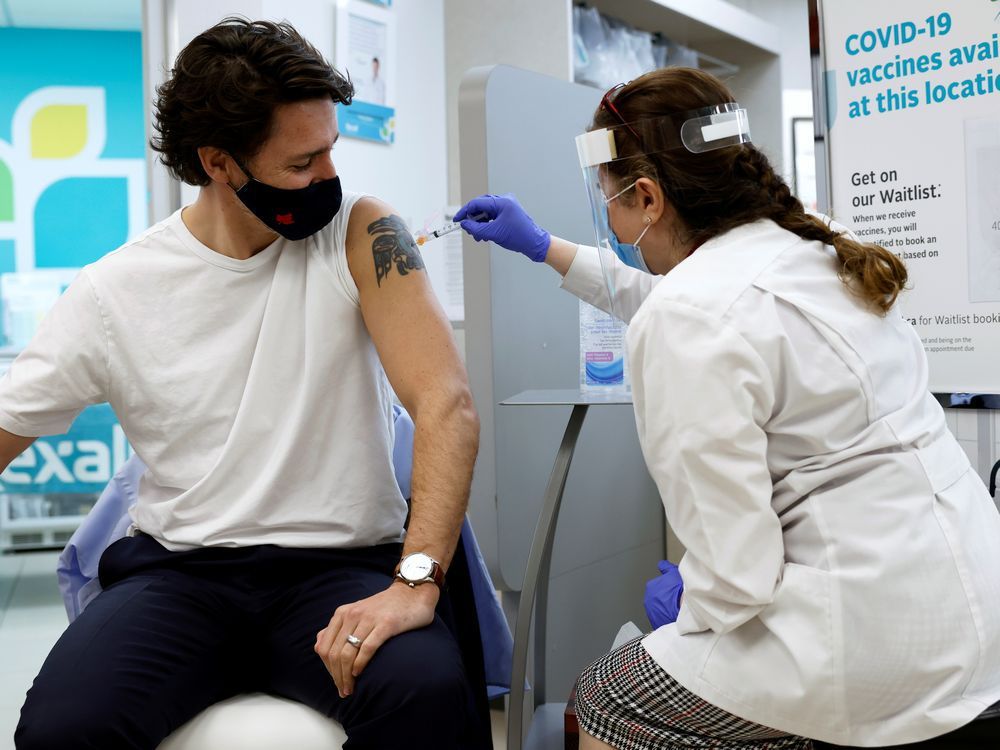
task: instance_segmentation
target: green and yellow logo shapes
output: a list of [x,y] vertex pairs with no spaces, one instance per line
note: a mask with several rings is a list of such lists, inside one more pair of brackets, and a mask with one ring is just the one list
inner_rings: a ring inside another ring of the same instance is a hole
[[0,159],[0,222],[12,222],[14,218],[14,204],[13,181],[12,175],[8,166]]
[[[14,197],[13,176],[11,170],[0,155],[0,273],[14,270],[16,266],[15,259],[16,252],[12,229],[14,217]],[[0,343],[3,339],[2,333],[0,334]]]
[[11,143],[0,140],[0,272],[83,266],[117,247],[143,228],[145,221],[145,163],[143,158],[115,158],[104,155],[107,138],[107,114],[106,89],[100,86],[44,86],[27,92],[16,104],[11,122]]
[[0,272],[30,273],[36,269],[77,267],[94,261],[142,230],[146,224],[146,189],[141,34],[137,31],[105,31],[0,27],[0,208]]
[[30,127],[30,152],[33,159],[64,159],[78,155],[83,151],[88,141],[87,118],[87,109],[85,105],[76,104],[70,105],[52,104],[41,108],[33,116]]

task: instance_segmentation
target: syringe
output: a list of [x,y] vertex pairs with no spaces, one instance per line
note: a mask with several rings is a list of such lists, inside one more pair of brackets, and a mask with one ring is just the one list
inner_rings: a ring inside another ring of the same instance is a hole
[[[421,246],[432,239],[436,239],[461,228],[461,222],[454,221],[445,224],[440,228],[431,232],[418,234],[415,239],[418,246]],[[488,215],[484,213],[480,213],[467,218],[477,221],[483,221],[487,219]]]

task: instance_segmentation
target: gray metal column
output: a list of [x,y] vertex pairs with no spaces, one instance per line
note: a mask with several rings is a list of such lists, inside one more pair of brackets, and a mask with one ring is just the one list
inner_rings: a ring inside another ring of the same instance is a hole
[[[465,336],[467,366],[482,427],[479,459],[468,513],[494,581],[500,591],[518,592],[524,579],[532,533],[538,520],[556,453],[570,415],[571,405],[523,408],[500,407],[498,402],[529,389],[579,389],[579,301],[559,288],[560,277],[547,266],[465,236],[463,251],[466,319]],[[623,621],[644,619],[642,600],[645,581],[656,574],[656,563],[664,554],[662,508],[656,489],[645,468],[630,407],[593,409],[577,442],[574,468],[565,481],[566,498],[552,542],[547,606],[538,608],[538,617],[546,619],[545,657],[542,678],[548,700],[565,700],[579,671],[607,650]],[[504,66],[469,70],[460,89],[459,108],[462,200],[484,193],[513,193],[541,226],[570,241],[592,243],[594,231],[573,138],[586,129],[603,94],[599,90]]]

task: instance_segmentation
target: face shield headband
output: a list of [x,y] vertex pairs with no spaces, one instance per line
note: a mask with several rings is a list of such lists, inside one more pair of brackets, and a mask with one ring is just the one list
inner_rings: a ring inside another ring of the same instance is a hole
[[[617,296],[621,286],[618,279],[627,271],[621,268],[622,263],[648,272],[637,246],[638,242],[624,237],[631,245],[619,241],[611,227],[607,206],[612,199],[605,191],[609,178],[607,164],[681,148],[695,154],[750,142],[750,132],[746,110],[733,101],[705,108],[661,117],[646,119],[591,131],[576,137],[576,144],[595,227],[597,246],[613,312],[617,313]],[[640,153],[619,154],[618,145],[626,143],[628,139],[636,139],[640,145]]]

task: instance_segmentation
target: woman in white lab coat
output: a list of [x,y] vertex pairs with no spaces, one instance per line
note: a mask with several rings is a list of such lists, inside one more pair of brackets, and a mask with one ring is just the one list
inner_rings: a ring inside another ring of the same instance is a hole
[[868,746],[913,742],[957,729],[1000,698],[1000,515],[927,389],[927,363],[920,339],[894,306],[907,271],[893,253],[861,243],[843,228],[808,214],[749,139],[746,114],[719,80],[693,69],[656,70],[608,93],[578,147],[590,190],[600,249],[567,243],[536,226],[512,196],[484,196],[471,201],[458,216],[467,232],[547,263],[563,275],[563,288],[629,322],[627,340],[637,426],[643,453],[673,529],[686,549],[678,570],[666,564],[646,596],[655,631],[601,659],[582,674],[576,699],[585,748],[809,748],[809,739]]

